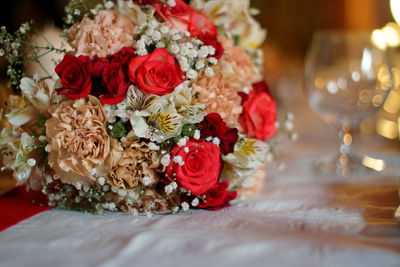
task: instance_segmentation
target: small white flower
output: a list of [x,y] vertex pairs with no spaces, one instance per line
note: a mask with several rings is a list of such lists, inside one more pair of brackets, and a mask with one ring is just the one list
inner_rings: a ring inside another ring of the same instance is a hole
[[180,208],[176,206],[171,209],[173,213],[174,212],[177,212],[179,209]]
[[153,37],[151,38],[155,41],[159,41],[162,37],[161,33],[158,31],[154,31],[151,36]]
[[181,156],[176,156],[173,158],[173,162],[177,163],[181,166],[185,165],[184,164],[183,159]]
[[152,180],[149,176],[145,176],[144,178],[143,176],[143,180],[142,183],[146,186],[150,185],[152,181]]
[[285,126],[287,130],[292,131],[294,128],[294,124],[290,121],[286,121]]
[[161,159],[161,164],[164,166],[168,166],[170,164],[171,160],[171,158],[169,154],[165,154]]
[[168,33],[170,29],[167,25],[163,25],[160,29],[161,33],[166,34]]
[[45,151],[46,152],[48,153],[51,152],[51,146],[49,143],[47,146],[46,144]]
[[178,141],[177,145],[181,147],[186,145],[187,141],[188,141],[188,137],[184,137],[182,138]]
[[75,184],[75,188],[78,190],[81,190],[82,188],[82,183],[78,182]]
[[112,186],[111,189],[112,192],[117,193],[119,190],[119,188],[114,186]]
[[118,195],[122,197],[125,197],[127,195],[127,191],[122,189],[121,188],[118,192]]
[[164,187],[165,192],[169,195],[170,194],[173,192],[173,189],[171,185],[168,185]]
[[47,142],[47,140],[46,136],[42,136],[44,135],[40,136],[39,136],[38,140],[43,143],[46,142]]
[[196,130],[194,134],[193,138],[198,140],[199,138],[200,140],[200,130]]
[[214,137],[212,140],[212,143],[218,146],[220,145],[220,139],[218,137]]
[[212,57],[211,56],[208,60],[209,63],[213,65],[215,65],[219,62],[218,61],[216,58]]
[[187,73],[187,78],[188,78],[192,80],[196,79],[198,76],[198,72],[192,69],[190,69]]
[[170,184],[171,186],[174,190],[177,189],[178,185],[176,182],[173,182]]
[[171,39],[174,41],[178,41],[178,40],[182,39],[182,36],[178,33],[173,35],[172,35]]
[[190,207],[188,203],[186,202],[184,202],[181,204],[183,211],[188,211]]
[[153,142],[150,142],[148,145],[149,149],[155,151],[161,150],[160,149],[160,147]]
[[189,153],[189,148],[188,147],[184,147],[184,152]]
[[88,184],[84,184],[83,186],[83,190],[84,192],[88,192],[90,188]]
[[103,186],[105,183],[106,179],[104,177],[100,177],[99,179],[98,177],[98,182],[100,186]]
[[198,61],[195,66],[197,70],[203,69],[205,66],[205,65],[204,61],[200,60],[202,61]]
[[199,202],[199,199],[198,198],[194,198],[191,203],[192,206],[194,207],[198,206]]
[[105,8],[108,9],[112,9],[114,7],[114,3],[111,1],[107,1],[104,5]]
[[167,3],[170,7],[174,7],[176,4],[175,0],[168,0]]
[[29,158],[27,162],[27,163],[30,167],[34,167],[36,164],[36,160],[32,158]]
[[207,69],[206,67],[205,74],[206,76],[210,77],[214,75],[214,70],[212,68],[208,67]]

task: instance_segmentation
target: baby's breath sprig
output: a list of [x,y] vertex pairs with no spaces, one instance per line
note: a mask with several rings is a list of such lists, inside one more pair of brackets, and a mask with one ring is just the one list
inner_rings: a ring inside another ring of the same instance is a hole
[[0,27],[0,56],[5,56],[9,64],[7,68],[7,74],[10,78],[11,85],[15,90],[19,85],[20,80],[24,75],[23,71],[24,61],[24,44],[29,40],[32,29],[33,22],[26,22],[20,26],[20,28],[13,33],[8,32],[5,26]]

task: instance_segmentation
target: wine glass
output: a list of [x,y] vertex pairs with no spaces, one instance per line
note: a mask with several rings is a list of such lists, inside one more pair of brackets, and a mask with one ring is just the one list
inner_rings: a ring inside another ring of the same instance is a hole
[[318,32],[314,36],[306,58],[305,67],[305,79],[306,85],[305,89],[311,108],[328,124],[336,128],[339,133],[340,145],[338,154],[333,158],[321,161],[316,164],[318,170],[330,172],[335,172],[341,176],[347,176],[362,169],[361,158],[351,151],[351,146],[354,142],[354,135],[357,131],[363,119],[369,117],[381,107],[392,84],[393,79],[386,52],[378,48],[371,42],[370,33],[334,32]]

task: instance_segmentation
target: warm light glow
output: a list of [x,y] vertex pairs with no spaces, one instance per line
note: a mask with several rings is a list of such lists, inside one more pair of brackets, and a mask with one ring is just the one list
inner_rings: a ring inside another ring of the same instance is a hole
[[400,45],[400,32],[399,25],[395,23],[391,22],[392,23],[388,23],[383,29],[383,31],[386,43],[390,46],[392,47],[396,47]]
[[381,119],[378,119],[376,127],[376,132],[380,135],[386,138],[391,139],[395,139],[398,137],[399,131],[397,122],[388,120],[383,118],[379,118]]
[[397,23],[400,24],[400,0],[390,0],[390,5],[392,14]]
[[386,167],[386,165],[384,161],[380,159],[376,159],[368,156],[365,156],[363,159],[362,163],[364,166],[379,172],[384,170]]
[[374,30],[371,36],[371,39],[372,41],[378,48],[383,50],[386,49],[387,45],[385,40],[385,36],[383,30],[377,29],[375,30]]

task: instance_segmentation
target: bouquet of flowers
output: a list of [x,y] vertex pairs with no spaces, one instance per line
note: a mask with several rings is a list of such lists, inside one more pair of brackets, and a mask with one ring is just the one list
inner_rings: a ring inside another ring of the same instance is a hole
[[[135,213],[177,212],[195,208],[214,210],[228,206],[231,200],[260,188],[264,177],[264,162],[274,149],[266,141],[275,135],[277,128],[276,103],[263,79],[262,54],[258,48],[265,38],[265,32],[253,18],[254,10],[250,9],[248,0],[195,0],[188,4],[182,0],[133,0],[105,1],[90,9],[83,0],[72,0],[66,8],[65,28],[63,34],[67,44],[58,49],[50,43],[44,47],[35,45],[31,38],[33,31],[31,24],[25,24],[12,35],[3,27],[0,33],[2,51],[10,62],[8,70],[12,85],[21,92],[9,97],[7,109],[2,116],[4,126],[0,138],[0,148],[4,168],[13,170],[15,180],[29,188],[42,191],[48,197],[49,205],[59,208],[83,210],[98,213],[108,210]],[[22,68],[29,62],[39,62],[43,51],[59,53],[63,58],[54,64],[55,75],[26,77]]]

